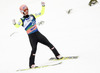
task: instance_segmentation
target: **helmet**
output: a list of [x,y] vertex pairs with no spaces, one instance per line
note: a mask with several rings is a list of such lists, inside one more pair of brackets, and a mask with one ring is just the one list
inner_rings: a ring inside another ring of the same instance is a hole
[[28,11],[28,7],[27,6],[23,4],[24,5],[19,6],[21,7],[19,8],[21,13],[23,14],[24,12]]

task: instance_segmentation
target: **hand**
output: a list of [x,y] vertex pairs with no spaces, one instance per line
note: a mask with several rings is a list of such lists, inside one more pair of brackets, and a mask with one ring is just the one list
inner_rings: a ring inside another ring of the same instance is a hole
[[15,19],[12,20],[13,25],[17,24],[16,23]]
[[41,5],[44,6],[45,6],[45,2],[41,2]]

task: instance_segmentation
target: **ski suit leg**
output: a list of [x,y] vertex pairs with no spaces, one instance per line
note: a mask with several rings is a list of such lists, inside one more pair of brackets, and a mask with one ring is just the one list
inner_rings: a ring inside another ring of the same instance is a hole
[[37,48],[37,39],[35,34],[33,33],[34,34],[30,34],[29,37],[30,42],[32,49],[31,54],[29,60],[29,66],[31,69],[31,65],[35,64],[35,56]]
[[57,59],[57,55],[58,57],[60,55],[56,48],[49,42],[47,38],[38,31],[36,35],[37,35],[37,38],[39,42],[47,46],[51,49]]

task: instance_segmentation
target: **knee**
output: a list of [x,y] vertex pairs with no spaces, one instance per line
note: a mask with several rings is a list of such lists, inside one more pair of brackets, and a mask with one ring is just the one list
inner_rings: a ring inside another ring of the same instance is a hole
[[35,54],[32,54],[32,56],[35,56]]
[[51,49],[52,50],[56,48],[54,47],[53,47],[49,49]]
[[35,56],[35,52],[33,50],[31,53],[31,56]]

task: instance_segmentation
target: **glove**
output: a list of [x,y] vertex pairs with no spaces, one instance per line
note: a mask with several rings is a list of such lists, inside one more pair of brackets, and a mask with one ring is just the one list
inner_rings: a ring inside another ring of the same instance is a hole
[[44,6],[45,6],[45,2],[41,2],[41,5]]
[[16,23],[15,19],[12,20],[13,25],[17,24]]

